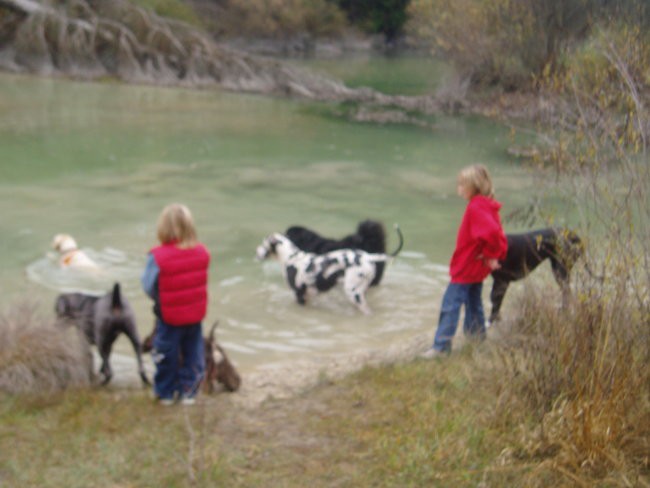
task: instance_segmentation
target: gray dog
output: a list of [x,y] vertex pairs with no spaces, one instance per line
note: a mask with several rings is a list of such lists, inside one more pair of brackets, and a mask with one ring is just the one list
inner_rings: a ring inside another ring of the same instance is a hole
[[101,297],[79,293],[68,293],[59,295],[56,300],[55,308],[57,316],[62,323],[71,322],[83,332],[89,344],[96,345],[102,361],[100,371],[104,377],[102,384],[106,384],[111,380],[113,373],[109,362],[109,358],[114,341],[120,333],[125,333],[131,341],[136,354],[139,374],[144,384],[150,384],[145,372],[141,356],[142,349],[136,326],[135,318],[132,308],[126,299],[121,293],[119,283],[115,283],[112,291]]

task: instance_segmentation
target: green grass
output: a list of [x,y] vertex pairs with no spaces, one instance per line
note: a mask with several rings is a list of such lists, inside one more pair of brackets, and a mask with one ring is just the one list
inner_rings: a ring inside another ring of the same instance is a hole
[[[179,409],[163,409],[152,402],[144,392],[121,392],[80,390],[71,391],[48,398],[4,398],[1,403],[1,423],[0,444],[3,455],[0,461],[0,478],[7,486],[72,487],[103,486],[179,486],[186,486],[188,479],[188,466],[189,438],[183,411]],[[217,479],[220,474],[219,459],[210,459],[210,469],[201,473],[205,478]],[[201,410],[190,413],[192,423],[200,421]]]
[[[437,483],[476,487],[503,448],[502,436],[491,427],[486,415],[487,391],[473,384],[471,358],[461,354],[445,362],[414,362],[410,364],[376,369],[370,367],[340,382],[326,384],[288,401],[271,401],[252,412],[239,411],[225,394],[207,398],[194,409],[164,408],[154,404],[146,392],[121,392],[106,390],[77,390],[47,397],[5,397],[0,400],[0,478],[10,486],[191,486],[191,475],[200,486],[213,486],[220,481],[232,486],[423,486]],[[190,446],[195,450],[190,463]]]

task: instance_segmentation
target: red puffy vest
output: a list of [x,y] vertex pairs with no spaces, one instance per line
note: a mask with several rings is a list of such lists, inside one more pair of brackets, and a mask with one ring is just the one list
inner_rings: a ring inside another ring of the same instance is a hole
[[210,260],[209,252],[201,243],[191,248],[179,248],[174,244],[165,244],[154,248],[151,251],[159,268],[158,283],[158,295],[162,318],[166,324],[174,326],[192,325],[201,322],[207,313],[207,273]]

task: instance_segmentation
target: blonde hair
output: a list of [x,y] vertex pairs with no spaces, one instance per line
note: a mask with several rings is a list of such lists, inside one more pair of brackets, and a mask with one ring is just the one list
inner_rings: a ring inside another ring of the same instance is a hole
[[174,203],[166,206],[162,211],[158,219],[157,228],[157,236],[160,243],[164,244],[174,242],[181,248],[193,247],[197,241],[196,232],[192,215],[189,209],[185,205]]
[[486,167],[482,164],[473,164],[473,165],[463,168],[458,175],[458,184],[471,188],[476,196],[478,194],[492,198],[494,195],[494,189],[490,175]]

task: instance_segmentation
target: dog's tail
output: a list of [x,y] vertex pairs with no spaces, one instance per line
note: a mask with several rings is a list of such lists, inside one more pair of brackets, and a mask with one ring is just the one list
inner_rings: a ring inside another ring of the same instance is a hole
[[217,319],[213,324],[212,326],[209,334],[208,337],[209,342],[214,343],[215,333],[215,331],[218,325],[219,321]]
[[122,305],[121,293],[120,289],[120,285],[119,283],[115,283],[113,288],[111,305],[113,310],[120,310],[123,308]]
[[397,234],[398,234],[399,242],[398,246],[395,251],[394,251],[389,255],[392,257],[396,257],[402,249],[404,241],[403,235],[399,226],[400,225],[396,223],[394,226],[395,229]]

